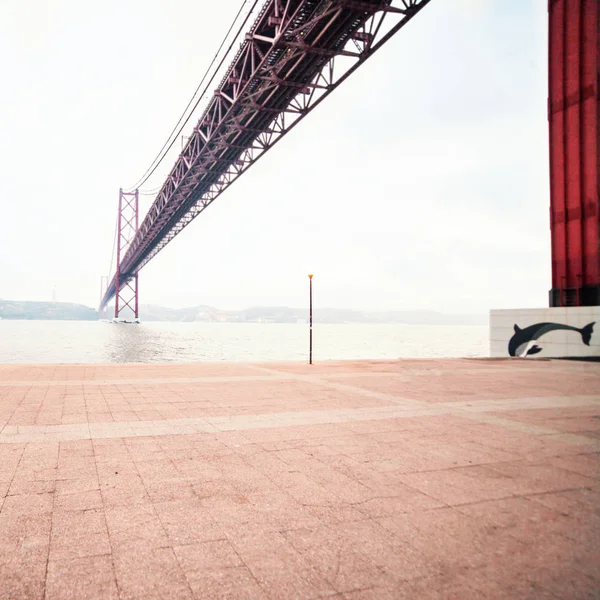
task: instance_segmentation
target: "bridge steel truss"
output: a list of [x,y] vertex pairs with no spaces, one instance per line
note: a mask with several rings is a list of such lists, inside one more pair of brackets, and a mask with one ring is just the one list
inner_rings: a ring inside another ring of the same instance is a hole
[[122,313],[137,320],[139,316],[138,289],[138,272],[129,277],[122,272],[122,266],[123,258],[129,250],[138,230],[139,224],[139,193],[137,189],[133,192],[125,192],[121,189],[119,195],[119,206],[117,230],[117,266],[115,276],[115,289],[119,291],[115,292],[115,312],[114,317],[116,321],[122,318]]
[[102,300],[102,307],[116,294],[119,288],[134,279],[137,299],[137,272],[188,225],[241,175],[316,107],[385,43],[425,7],[431,0],[267,0],[263,6],[163,185],[119,264]]

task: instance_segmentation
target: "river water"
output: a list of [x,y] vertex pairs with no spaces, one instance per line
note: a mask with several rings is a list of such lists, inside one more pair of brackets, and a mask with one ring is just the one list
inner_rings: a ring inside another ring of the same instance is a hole
[[[265,361],[308,360],[308,327],[300,324],[172,323],[147,322],[136,325],[89,321],[22,321],[0,320],[0,363],[70,363],[208,361]],[[488,355],[489,335],[487,326],[465,326],[341,324],[337,325],[315,325],[313,360],[437,357],[479,357]]]

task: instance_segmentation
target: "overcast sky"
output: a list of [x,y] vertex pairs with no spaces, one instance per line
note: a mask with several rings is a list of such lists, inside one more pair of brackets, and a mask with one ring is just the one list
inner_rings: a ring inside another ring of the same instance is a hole
[[[243,308],[254,305],[303,306],[307,300],[309,270],[315,273],[315,306],[364,309],[430,309],[451,312],[485,312],[491,308],[546,306],[550,279],[547,123],[547,0],[434,0],[412,21],[142,270],[140,277],[141,302],[175,307],[208,304],[223,308]],[[120,187],[132,186],[156,155],[194,91],[241,4],[241,0],[108,0],[100,4],[73,0],[0,0],[0,160],[2,212],[0,218],[0,299],[51,300],[54,287],[58,300],[98,306],[100,276],[108,271]],[[171,156],[144,189],[158,188],[176,158]],[[153,198],[143,195],[140,207],[145,213]]]

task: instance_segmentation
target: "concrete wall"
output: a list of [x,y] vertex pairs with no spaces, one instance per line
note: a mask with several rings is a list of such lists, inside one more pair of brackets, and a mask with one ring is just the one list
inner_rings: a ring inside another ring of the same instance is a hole
[[[494,310],[490,310],[490,357],[510,357],[510,350],[518,356],[530,351],[526,358],[572,357],[600,357],[600,306],[589,306],[585,307],[576,307]],[[549,330],[554,326],[573,327],[580,331],[564,329]],[[583,336],[589,337],[589,346],[583,343]],[[584,328],[594,321],[593,327]],[[519,330],[515,331],[514,325],[518,326]]]

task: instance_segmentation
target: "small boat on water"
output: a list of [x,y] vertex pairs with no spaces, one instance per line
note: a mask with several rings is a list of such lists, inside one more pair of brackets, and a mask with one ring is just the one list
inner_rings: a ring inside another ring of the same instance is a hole
[[118,324],[140,324],[140,320],[138,319],[131,320],[123,319],[118,319],[114,318],[108,322]]

